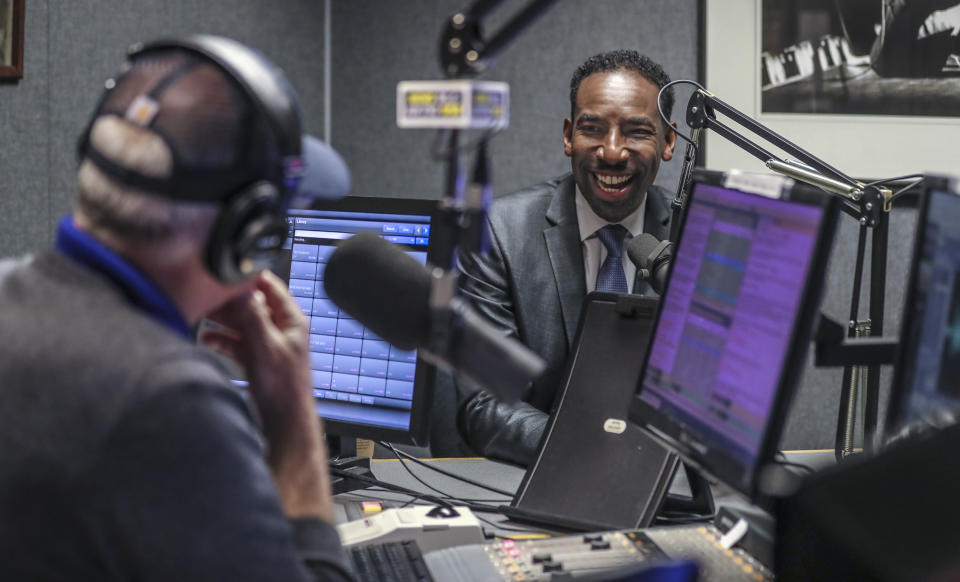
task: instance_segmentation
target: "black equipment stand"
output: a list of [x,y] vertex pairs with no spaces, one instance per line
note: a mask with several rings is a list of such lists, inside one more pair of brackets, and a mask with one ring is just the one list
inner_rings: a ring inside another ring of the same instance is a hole
[[[866,184],[852,178],[727,104],[702,88],[698,88],[687,103],[686,121],[696,136],[702,129],[710,129],[763,162],[769,169],[815,186],[843,198],[842,210],[859,222],[860,229],[847,338],[869,337],[878,339],[883,333],[889,218],[893,193],[890,189],[879,187],[880,183]],[[853,430],[856,416],[855,405],[859,394],[860,370],[854,367],[861,361],[852,355],[857,351],[843,349],[841,341],[817,346],[818,355],[828,350],[836,350],[836,357],[817,360],[817,365],[845,366],[835,446],[838,459],[853,452]],[[867,452],[873,449],[877,431],[880,364],[892,362],[891,355],[890,360],[874,358],[866,363],[866,389],[863,395],[863,447]],[[861,286],[868,229],[872,229],[870,275],[869,318],[863,322],[859,320]],[[718,112],[797,160],[781,159],[717,119]],[[683,173],[675,205],[682,205],[689,179]]]
[[370,479],[376,479],[370,468],[370,458],[357,456],[356,439],[342,437],[334,435],[326,435],[328,449],[329,465],[331,469],[331,482],[334,495],[366,488],[370,486],[369,482],[351,479],[346,475],[356,475]]
[[[480,137],[477,146],[477,157],[469,185],[460,170],[460,129],[450,129],[445,152],[439,155],[446,162],[444,193],[439,205],[441,232],[432,233],[439,236],[437,266],[449,271],[455,271],[455,253],[458,248],[465,252],[486,252],[485,229],[485,212],[492,198],[492,187],[487,156],[487,145],[491,131]],[[483,38],[481,21],[504,0],[476,0],[448,18],[439,40],[439,62],[444,75],[449,79],[463,79],[475,77],[492,66],[497,56],[530,25],[558,0],[533,0],[505,23],[489,38]]]

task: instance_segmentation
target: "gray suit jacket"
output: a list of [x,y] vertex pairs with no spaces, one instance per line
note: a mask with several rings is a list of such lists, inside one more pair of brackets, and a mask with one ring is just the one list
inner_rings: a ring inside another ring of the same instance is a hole
[[[462,256],[460,260],[461,288],[477,309],[546,360],[549,369],[522,395],[525,405],[509,407],[482,393],[463,395],[458,414],[458,427],[466,442],[479,453],[524,463],[531,460],[555,397],[574,338],[586,289],[582,251],[575,205],[575,187],[572,175],[568,174],[497,199],[488,214],[492,248],[487,255]],[[644,231],[660,239],[668,238],[670,215],[668,194],[658,186],[648,191]],[[633,292],[644,294],[652,293],[646,281],[636,280]]]

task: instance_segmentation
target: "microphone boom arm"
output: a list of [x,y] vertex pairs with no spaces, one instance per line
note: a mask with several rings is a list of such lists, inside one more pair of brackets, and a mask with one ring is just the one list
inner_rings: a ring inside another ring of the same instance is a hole
[[[468,252],[486,252],[485,215],[492,198],[492,188],[486,144],[492,132],[480,137],[474,174],[468,187],[460,169],[460,129],[451,129],[445,156],[446,166],[444,192],[439,204],[440,226],[434,235],[440,242],[436,260],[444,269],[454,270],[456,248]],[[527,4],[488,40],[483,37],[480,22],[504,0],[475,0],[468,5],[450,16],[446,22],[439,40],[439,58],[442,71],[449,79],[461,79],[475,76],[489,68],[495,58],[516,38],[557,0],[533,0]]]
[[450,78],[458,78],[477,75],[487,69],[492,61],[531,24],[558,0],[534,0],[528,4],[504,25],[499,30],[492,38],[486,40],[482,37],[480,24],[483,18],[504,0],[476,0],[449,18],[440,39],[440,61],[443,72]]
[[766,141],[794,156],[811,169],[846,184],[854,189],[861,189],[863,185],[834,167],[788,140],[784,137],[749,117],[706,91],[698,89],[693,94],[688,104],[686,119],[688,125],[693,128],[705,128],[713,130],[766,164],[771,160],[788,163],[749,140],[724,124],[715,117],[717,111]]

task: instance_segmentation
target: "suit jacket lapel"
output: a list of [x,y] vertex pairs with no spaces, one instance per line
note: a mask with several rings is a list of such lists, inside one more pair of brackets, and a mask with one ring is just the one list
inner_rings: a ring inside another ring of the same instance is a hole
[[647,194],[647,204],[644,222],[644,231],[662,240],[669,236],[669,225],[671,217],[671,211],[668,203],[665,197],[665,192],[660,188],[652,185]]
[[569,343],[575,335],[583,299],[586,293],[586,287],[581,244],[574,200],[575,191],[572,176],[559,184],[558,190],[546,212],[546,218],[550,225],[543,232],[549,258],[558,290],[564,327]]

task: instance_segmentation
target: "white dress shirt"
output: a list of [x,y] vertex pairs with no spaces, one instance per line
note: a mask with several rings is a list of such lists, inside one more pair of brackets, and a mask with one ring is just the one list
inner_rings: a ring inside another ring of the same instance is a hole
[[[582,246],[587,292],[595,291],[596,280],[599,269],[607,255],[606,248],[594,234],[599,229],[611,223],[598,216],[591,208],[581,192],[577,186],[575,200],[579,231]],[[631,291],[636,275],[636,267],[626,254],[626,245],[629,240],[643,232],[646,202],[646,195],[644,200],[635,211],[617,223],[625,227],[629,233],[624,242],[622,258],[625,276]]]

